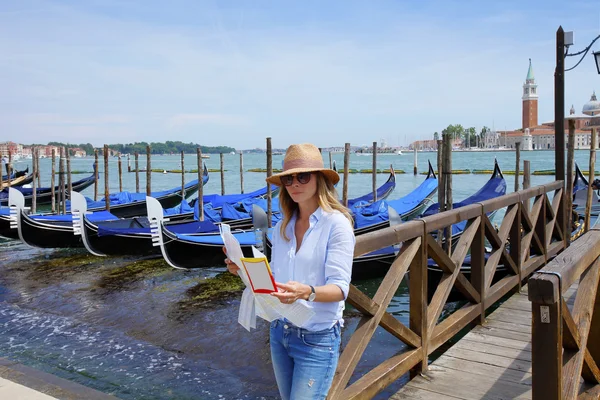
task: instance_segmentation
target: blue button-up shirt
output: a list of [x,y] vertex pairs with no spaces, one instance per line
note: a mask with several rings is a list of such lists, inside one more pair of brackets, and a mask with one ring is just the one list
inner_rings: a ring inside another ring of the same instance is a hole
[[[340,211],[325,212],[319,207],[309,218],[309,227],[304,235],[300,248],[296,253],[297,244],[295,233],[296,214],[293,216],[286,228],[287,241],[280,235],[281,220],[273,230],[272,243],[271,267],[276,281],[282,283],[293,281],[314,286],[322,286],[328,284],[336,284],[347,298],[350,283],[355,239],[353,228],[347,218]],[[303,300],[297,300],[304,303],[316,313],[302,328],[313,331],[323,330],[331,327],[337,322],[343,323],[342,314],[345,302],[311,302]]]

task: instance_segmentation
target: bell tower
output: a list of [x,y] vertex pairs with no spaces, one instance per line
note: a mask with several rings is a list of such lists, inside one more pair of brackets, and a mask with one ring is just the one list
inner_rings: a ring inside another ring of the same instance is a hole
[[529,58],[529,67],[527,76],[523,88],[523,94],[522,98],[523,102],[522,113],[522,129],[524,130],[538,125],[538,102],[537,85],[535,82],[531,61]]

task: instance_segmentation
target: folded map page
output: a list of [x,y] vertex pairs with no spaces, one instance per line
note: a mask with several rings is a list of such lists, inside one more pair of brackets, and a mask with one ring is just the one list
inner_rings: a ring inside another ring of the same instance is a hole
[[[276,298],[268,294],[257,294],[253,293],[249,279],[244,268],[240,268],[239,274],[246,287],[242,295],[238,318],[238,322],[248,331],[252,328],[256,328],[256,315],[270,322],[276,319],[285,318],[293,324],[297,326],[302,326],[314,315],[314,311],[302,302],[296,302],[292,304],[283,304]],[[243,253],[239,242],[231,232],[230,226],[226,224],[220,224],[220,233],[226,248],[228,258],[238,266],[242,266]],[[253,245],[252,249],[254,258],[259,259],[263,258],[266,259],[265,255],[258,250]]]
[[265,256],[258,258],[241,258],[242,263],[250,282],[252,289],[254,293],[268,294],[277,291],[276,285],[267,260]]

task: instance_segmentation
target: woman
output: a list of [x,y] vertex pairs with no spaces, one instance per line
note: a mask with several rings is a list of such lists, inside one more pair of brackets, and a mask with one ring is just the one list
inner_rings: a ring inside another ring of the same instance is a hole
[[[339,202],[334,185],[340,180],[337,172],[324,167],[322,157],[318,149],[312,144],[290,145],[284,159],[283,171],[266,179],[268,183],[285,187],[280,192],[279,203],[283,218],[273,230],[271,266],[279,291],[271,294],[286,304],[302,301],[316,313],[305,325],[298,327],[285,320],[276,320],[271,323],[270,332],[271,355],[278,388],[283,399],[324,399],[329,391],[337,365],[340,345],[340,329],[343,323],[342,315],[345,300],[348,294],[355,241],[350,212]],[[228,270],[236,275],[239,268],[226,259]]]

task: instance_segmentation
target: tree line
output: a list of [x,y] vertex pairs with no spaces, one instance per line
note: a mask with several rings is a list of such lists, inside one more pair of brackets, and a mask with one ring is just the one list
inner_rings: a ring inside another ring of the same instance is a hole
[[[446,128],[442,130],[442,135],[450,135],[454,139],[462,139],[463,143],[463,147],[482,147],[485,139],[485,134],[491,130],[486,126],[483,127],[479,133],[477,133],[476,128],[472,127],[466,128],[459,124],[451,125]],[[440,140],[440,134],[436,131],[433,136],[434,136],[434,140]]]
[[[169,154],[174,153],[178,154],[182,151],[188,154],[195,154],[199,146],[202,152],[215,154],[222,153],[230,153],[236,149],[228,146],[204,146],[193,143],[184,143],[180,141],[167,141],[165,142],[153,142],[149,143],[145,142],[139,142],[124,144],[108,144],[109,148],[122,154],[134,154],[136,151],[141,154],[146,154],[146,146],[150,146],[152,154]],[[80,148],[84,150],[89,155],[94,153],[95,147],[90,143],[73,144],[57,142],[49,142],[48,145],[62,147],[69,149]],[[102,153],[103,148],[98,148],[100,153]]]

